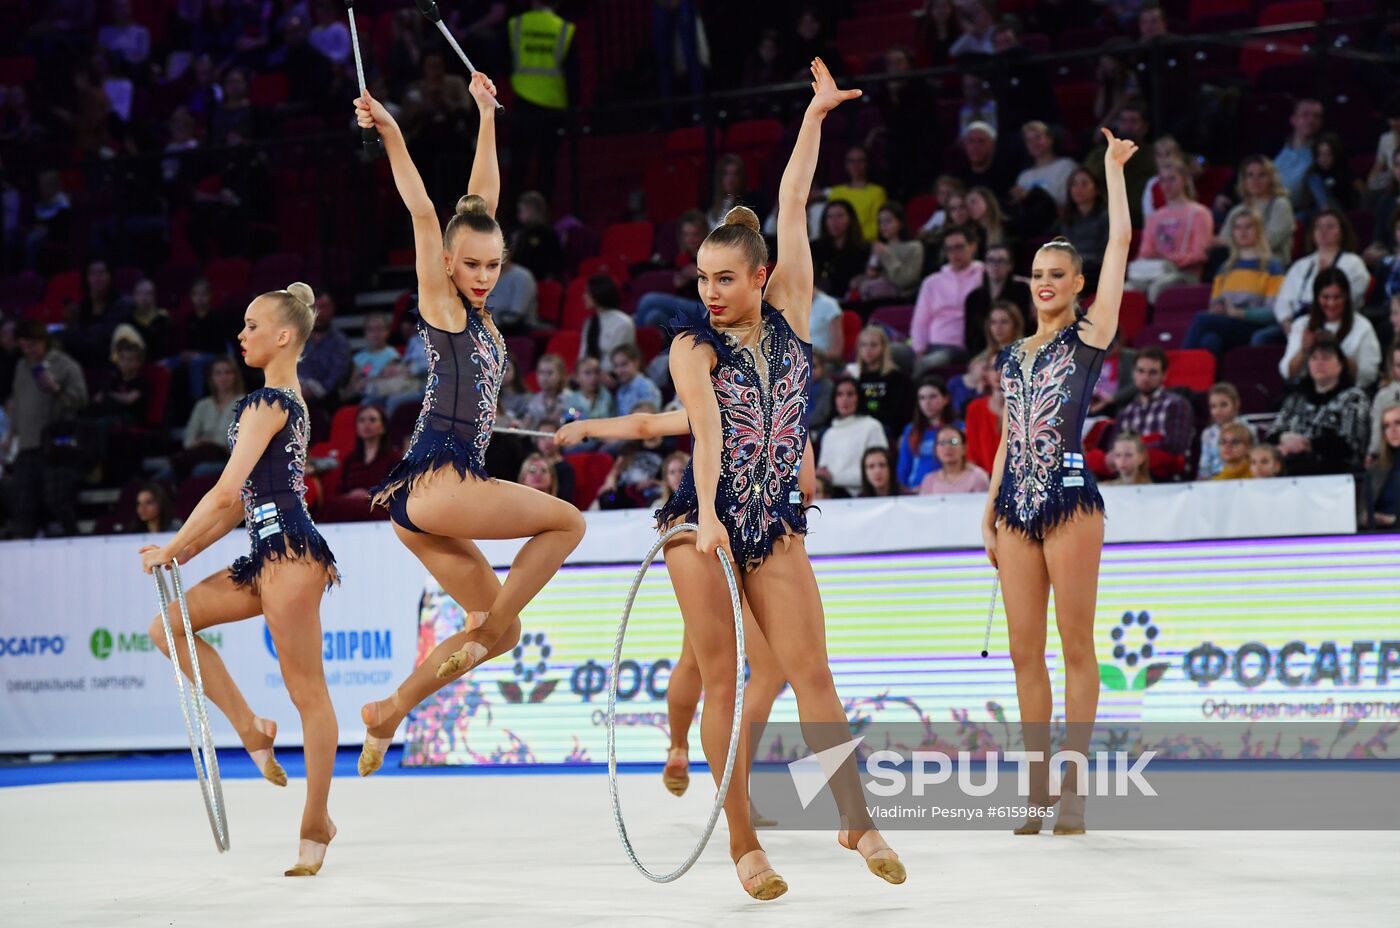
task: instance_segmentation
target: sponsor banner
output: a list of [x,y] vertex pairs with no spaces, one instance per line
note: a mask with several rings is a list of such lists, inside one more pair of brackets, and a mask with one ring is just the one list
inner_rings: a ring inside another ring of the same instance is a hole
[[[1103,553],[1095,628],[1100,719],[1106,723],[1191,723],[1239,720],[1387,721],[1400,727],[1400,611],[1396,611],[1395,579],[1400,576],[1400,535],[1110,546]],[[1014,673],[999,603],[987,658],[980,657],[993,574],[980,550],[813,558],[823,596],[830,666],[853,729],[875,722],[931,725],[952,719],[967,724],[1008,725],[1017,719]],[[606,565],[566,569],[547,586],[522,619],[522,641],[512,654],[488,663],[427,700],[410,717],[405,763],[412,765],[496,763],[604,763],[607,688],[617,617],[635,568]],[[679,610],[662,562],[656,563],[638,590],[618,671],[618,762],[662,762],[670,740],[666,697],[681,645]],[[419,655],[462,628],[463,612],[432,583],[421,598]],[[1063,717],[1064,667],[1052,608],[1046,649],[1058,719]],[[796,722],[796,700],[785,688],[773,706],[772,722]],[[698,732],[691,732],[694,760],[700,760]]]
[[[1395,679],[1384,643],[1400,637],[1380,603],[1400,561],[1382,540],[1302,537],[1292,541],[1193,546],[1111,546],[1106,554],[1098,620],[1106,712],[1206,716],[1206,702],[1252,705],[1388,691]],[[822,587],[838,689],[857,712],[879,701],[884,711],[941,712],[1015,699],[999,618],[991,659],[978,659],[992,573],[978,550],[982,500],[975,495],[830,502],[811,515],[808,542]],[[111,536],[0,543],[0,752],[176,748],[185,745],[171,665],[147,635],[157,608],[151,578],[139,571],[138,549],[149,537]],[[494,737],[483,749],[438,743],[431,754],[441,760],[601,760],[608,665],[620,609],[637,562],[656,537],[648,511],[587,513],[588,532],[566,567],[521,616],[525,635],[515,655],[490,662],[447,693],[446,710],[478,726],[488,716],[516,738]],[[324,532],[343,570],[344,585],[323,597],[320,614],[326,677],[346,745],[361,740],[360,705],[386,695],[430,647],[423,634],[450,633],[451,615],[425,624],[422,617],[446,609],[420,564],[382,523],[326,525]],[[1354,532],[1351,479],[1330,478],[1106,488],[1109,540]],[[629,632],[619,683],[620,760],[657,760],[665,755],[665,696],[680,649],[679,612],[660,563],[648,577]],[[257,713],[279,722],[279,743],[299,744],[300,731],[264,621],[259,618],[208,628],[203,634]],[[183,571],[189,589],[246,552],[246,534],[234,531]],[[522,542],[481,542],[485,556],[504,571]],[[210,711],[218,745],[239,743],[220,711]],[[1333,641],[1342,683],[1333,684],[1330,656],[1314,669],[1315,651]],[[1269,674],[1260,678],[1258,651],[1240,649],[1253,642],[1269,650]],[[792,710],[791,695],[783,693],[774,716]],[[1290,687],[1287,681],[1315,675],[1317,683]],[[1058,675],[1057,644],[1052,637],[1050,661]],[[871,558],[868,552],[925,551]],[[1130,614],[1117,639],[1109,630]],[[1358,684],[1349,684],[1354,652]]]

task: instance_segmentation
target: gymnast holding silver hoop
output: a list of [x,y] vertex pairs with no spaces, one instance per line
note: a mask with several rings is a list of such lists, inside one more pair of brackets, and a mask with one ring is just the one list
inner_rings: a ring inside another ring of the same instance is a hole
[[[297,359],[313,328],[315,315],[313,290],[304,283],[292,283],[287,289],[264,293],[249,303],[238,339],[246,363],[265,372],[265,386],[236,403],[229,435],[231,455],[216,485],[206,494],[168,545],[141,548],[143,569],[148,573],[178,560],[182,565],[245,520],[250,537],[251,553],[188,590],[189,625],[196,630],[264,615],[276,648],[283,679],[302,720],[308,788],[301,821],[298,860],[285,876],[315,876],[336,830],[326,809],[338,738],[337,721],[323,672],[320,598],[339,578],[334,557],[306,511],[304,474],[310,424],[296,374]],[[195,637],[204,692],[227,716],[264,778],[283,787],[288,778],[272,752],[276,723],[254,715],[214,647]],[[171,656],[161,616],[152,621],[149,635],[163,653]],[[193,679],[189,653],[178,653],[182,671]]]
[[[798,475],[806,441],[805,408],[811,361],[809,326],[813,274],[805,211],[826,114],[861,91],[838,89],[822,60],[811,62],[813,95],[779,188],[778,263],[769,279],[767,248],[752,210],[736,207],[708,237],[697,255],[699,297],[708,309],[709,321],[677,320],[670,371],[695,436],[695,453],[676,493],[656,515],[662,531],[685,521],[699,525],[693,544],[682,536],[671,541],[666,556],[685,623],[686,640],[694,649],[707,695],[701,721],[702,744],[713,776],[719,778],[734,718],[736,636],[729,624],[714,619],[731,611],[715,549],[724,548],[741,571],[744,594],[795,695],[810,749],[817,753],[848,741],[849,726],[828,665],[821,598],[804,543],[806,521]],[[853,757],[847,759],[828,781],[845,824],[837,841],[861,854],[871,872],[894,884],[905,881],[905,868],[870,821]],[[756,899],[774,899],[787,891],[787,884],[770,864],[751,824],[746,776],[732,779],[725,803],[731,855],[744,890]]]

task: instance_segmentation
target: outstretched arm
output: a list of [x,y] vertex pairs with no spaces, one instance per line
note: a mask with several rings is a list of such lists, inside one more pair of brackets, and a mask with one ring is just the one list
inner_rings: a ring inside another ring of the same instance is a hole
[[380,103],[366,91],[354,102],[359,126],[378,129],[388,158],[396,187],[412,218],[414,234],[420,311],[428,314],[428,321],[437,324],[443,320],[434,318],[438,307],[451,298],[455,304],[453,285],[444,270],[443,243],[439,218],[420,175],[409,154],[402,132],[394,119]]
[[1120,308],[1132,234],[1130,214],[1123,169],[1124,165],[1138,149],[1132,140],[1117,139],[1104,128],[1108,143],[1104,158],[1109,212],[1109,240],[1103,259],[1095,301],[1086,314],[1089,324],[1080,336],[1084,343],[1107,350],[1117,332]]
[[476,151],[468,184],[468,192],[480,196],[486,201],[488,215],[495,217],[500,196],[501,182],[497,155],[495,118],[496,110],[496,86],[486,75],[478,71],[471,76],[470,91],[477,104],[480,117]]
[[806,111],[793,152],[781,179],[778,201],[778,259],[766,289],[766,298],[775,307],[783,311],[789,323],[800,338],[810,341],[810,318],[813,283],[813,273],[807,222],[806,206],[819,153],[821,126],[826,114],[844,101],[862,96],[860,90],[839,90],[823,61],[817,57],[811,64],[813,96]]
[[272,439],[285,425],[288,414],[285,410],[265,403],[245,407],[239,418],[237,443],[215,486],[208,491],[196,506],[188,519],[168,544],[161,548],[149,547],[142,550],[143,566],[148,574],[155,567],[166,564],[176,557],[188,558],[223,535],[213,535],[220,528],[226,526],[225,532],[235,526],[242,514],[241,491],[249,475]]
[[661,437],[686,435],[689,431],[689,419],[684,409],[662,413],[636,413],[619,417],[577,420],[561,426],[555,434],[554,440],[561,447],[571,447],[589,439],[618,440],[643,440]]

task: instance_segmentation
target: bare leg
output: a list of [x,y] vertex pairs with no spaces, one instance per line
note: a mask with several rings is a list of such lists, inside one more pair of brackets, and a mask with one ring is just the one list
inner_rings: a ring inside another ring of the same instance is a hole
[[[727,583],[717,560],[703,555],[695,548],[693,535],[686,532],[666,547],[666,558],[685,624],[687,641],[694,650],[706,695],[701,718],[702,747],[717,786],[722,779],[732,730],[736,686],[735,669],[737,650]],[[731,858],[737,862],[745,853],[762,849],[750,821],[746,776],[731,776],[725,800],[725,814],[729,826]],[[736,759],[736,772],[743,772],[743,742],[741,738],[740,754]]]
[[701,676],[696,656],[687,638],[683,638],[681,654],[669,677],[667,692],[668,718],[671,741],[663,771],[663,783],[672,794],[679,796],[684,794],[689,785],[688,761],[689,751],[688,736],[701,694]]
[[[502,585],[494,570],[474,543],[468,540],[409,532],[394,524],[396,533],[458,605],[470,614],[488,611]],[[414,706],[455,678],[465,673],[465,668],[446,681],[435,674],[439,665],[465,644],[472,628],[451,636],[438,644],[387,699],[367,704],[362,710],[362,717],[372,736],[390,739],[403,719]],[[494,657],[515,647],[521,633],[518,617],[512,617],[512,622],[488,649],[487,657]]]
[[[196,646],[205,694],[226,716],[237,732],[246,749],[251,751],[271,750],[272,737],[256,726],[257,717],[234,682],[217,650],[201,639],[196,638]],[[194,631],[243,620],[262,614],[263,607],[259,596],[252,591],[235,585],[224,569],[201,581],[185,592]],[[181,668],[188,678],[192,673],[178,603],[171,601],[169,618],[176,642],[176,651]],[[151,640],[162,653],[170,657],[161,617],[157,614],[148,629]],[[281,774],[279,785],[285,785],[285,774]]]
[[287,690],[302,719],[304,751],[307,773],[307,791],[300,831],[301,838],[327,845],[335,831],[326,809],[338,738],[338,725],[324,676],[322,657],[322,637],[319,608],[325,582],[324,572],[314,561],[273,561],[262,570],[261,587],[264,614],[278,652],[279,663]]
[[[814,753],[833,748],[850,739],[847,715],[834,687],[826,646],[823,606],[803,538],[794,535],[788,543],[779,542],[761,566],[745,576],[746,591],[760,626],[795,694],[806,741]],[[851,755],[828,782],[845,824],[843,846],[859,849],[873,873],[893,883],[904,882],[904,868],[873,827],[860,783],[855,758]]]
[[462,539],[498,539],[530,536],[513,561],[506,579],[492,601],[485,624],[469,632],[448,675],[470,668],[484,659],[498,639],[517,621],[520,612],[554,574],[583,537],[584,521],[579,511],[568,503],[517,483],[458,478],[446,467],[425,479],[408,499],[409,518],[426,533]]
[[[1036,806],[1050,805],[1048,778],[1050,746],[1049,725],[1052,709],[1051,685],[1045,656],[1049,581],[1041,544],[1015,531],[1001,526],[997,534],[997,551],[1011,656],[1014,669],[1024,745],[1027,752],[1040,754],[1044,760],[1029,763],[1030,785],[1029,805]],[[1040,817],[1033,817],[1015,831],[1019,834],[1037,834],[1040,828]]]
[[[1064,747],[1087,756],[1100,693],[1100,674],[1094,647],[1093,629],[1104,528],[1103,513],[1092,513],[1079,516],[1051,533],[1044,542],[1045,561],[1055,596],[1056,618],[1065,670],[1065,712],[1067,727]],[[1055,829],[1057,834],[1083,832],[1083,798],[1073,791],[1068,780],[1064,787]]]

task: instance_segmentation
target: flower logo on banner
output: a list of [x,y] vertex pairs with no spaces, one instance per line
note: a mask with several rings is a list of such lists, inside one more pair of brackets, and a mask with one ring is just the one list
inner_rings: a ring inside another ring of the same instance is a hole
[[[1114,643],[1112,651],[1114,663],[1100,663],[1100,675],[1103,685],[1112,690],[1143,691],[1159,681],[1165,674],[1171,662],[1148,663],[1153,656],[1158,645],[1159,629],[1146,611],[1133,612],[1129,610],[1124,612],[1119,623],[1112,628],[1111,637]],[[1129,683],[1129,672],[1135,674]]]
[[[510,703],[528,702],[533,703],[541,702],[549,696],[558,684],[559,680],[547,680],[542,678],[548,669],[548,659],[553,651],[543,632],[522,633],[519,642],[510,654],[513,660],[512,672],[515,679],[511,681],[497,681],[503,697]],[[523,688],[523,684],[534,684],[526,698]]]

